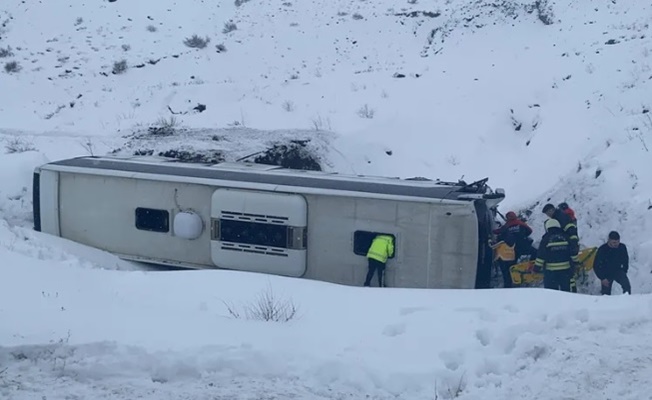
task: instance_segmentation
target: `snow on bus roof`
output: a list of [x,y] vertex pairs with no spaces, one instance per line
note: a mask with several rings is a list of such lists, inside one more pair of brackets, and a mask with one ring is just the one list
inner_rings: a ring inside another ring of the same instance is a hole
[[417,180],[359,175],[350,175],[331,172],[300,170],[290,169],[274,165],[237,162],[226,162],[215,164],[202,164],[181,162],[175,159],[153,156],[132,156],[128,157],[118,156],[88,156],[57,161],[47,165],[71,167],[134,172],[140,173],[233,181],[338,190],[442,199],[457,199],[460,195],[492,193],[486,185],[478,185],[475,189],[461,182],[451,183],[421,179]]

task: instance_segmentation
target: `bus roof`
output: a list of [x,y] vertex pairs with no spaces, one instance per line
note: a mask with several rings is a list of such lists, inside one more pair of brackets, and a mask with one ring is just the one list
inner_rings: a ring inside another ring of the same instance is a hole
[[122,157],[118,156],[89,156],[62,160],[46,164],[56,170],[56,166],[72,167],[82,173],[84,169],[98,169],[108,171],[115,171],[209,179],[289,186],[331,190],[406,196],[433,199],[466,200],[504,197],[503,193],[495,193],[486,185],[487,179],[469,184],[461,181],[455,183],[416,178],[404,179],[290,169],[272,165],[238,162],[226,162],[215,164],[184,163],[172,158],[145,156]]

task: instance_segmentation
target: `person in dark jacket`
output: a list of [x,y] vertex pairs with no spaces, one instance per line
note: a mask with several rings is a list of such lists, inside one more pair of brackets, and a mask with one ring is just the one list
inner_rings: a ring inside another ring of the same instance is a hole
[[577,231],[577,226],[567,214],[550,203],[544,206],[543,213],[549,217],[558,221],[570,244],[574,257],[573,261],[578,262],[579,244],[579,237]]
[[569,216],[569,217],[573,223],[577,224],[577,219],[574,210],[571,208],[569,206],[566,202],[563,202],[559,204],[557,208]]
[[615,281],[620,284],[624,293],[631,294],[631,286],[627,274],[629,266],[629,258],[626,245],[620,242],[620,236],[618,232],[613,231],[609,233],[607,242],[599,247],[596,254],[594,262],[594,271],[596,275],[601,281],[602,288],[601,293],[604,295],[611,295],[613,281]]
[[543,237],[539,246],[537,256],[534,267],[535,272],[544,271],[544,287],[547,289],[559,290],[569,292],[571,291],[571,281],[574,275],[572,246],[557,219],[551,218],[545,222],[546,232]]
[[497,236],[498,241],[504,241],[510,246],[515,245],[516,261],[523,255],[532,255],[536,254],[534,249],[532,247],[531,241],[529,238],[533,231],[526,222],[523,221],[518,218],[515,212],[510,211],[505,215],[506,223],[493,231]]
[[570,219],[573,224],[575,224],[576,231],[579,237],[578,228],[578,223],[574,210],[571,208],[569,206],[566,202],[563,202],[559,204],[557,208],[567,215]]

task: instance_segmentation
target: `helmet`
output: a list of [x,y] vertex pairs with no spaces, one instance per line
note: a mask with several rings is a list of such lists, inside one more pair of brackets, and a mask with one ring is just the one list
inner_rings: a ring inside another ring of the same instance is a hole
[[548,231],[552,228],[561,228],[560,222],[555,219],[551,218],[546,220],[544,226],[546,230],[547,231]]
[[563,211],[569,208],[568,204],[565,202],[563,202],[558,205],[558,208]]
[[544,213],[548,213],[546,212],[551,211],[555,209],[554,205],[550,203],[549,203],[544,206],[542,212]]
[[513,211],[509,211],[506,215],[506,219],[509,220],[515,220],[517,219],[517,215]]

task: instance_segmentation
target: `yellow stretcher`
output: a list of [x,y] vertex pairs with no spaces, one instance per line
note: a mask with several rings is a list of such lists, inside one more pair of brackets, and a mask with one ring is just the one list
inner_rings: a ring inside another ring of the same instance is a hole
[[[535,262],[534,260],[530,260],[513,265],[510,269],[510,273],[514,286],[536,286],[541,284],[543,280],[543,273],[534,272],[533,269]],[[597,250],[597,246],[583,249],[579,253],[579,259],[580,267],[576,272],[576,280],[579,276],[587,274],[592,268]]]

